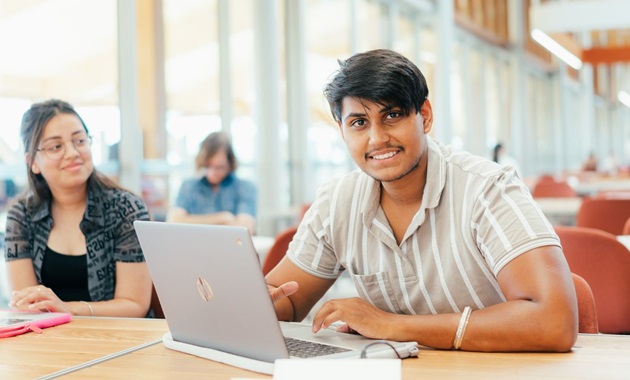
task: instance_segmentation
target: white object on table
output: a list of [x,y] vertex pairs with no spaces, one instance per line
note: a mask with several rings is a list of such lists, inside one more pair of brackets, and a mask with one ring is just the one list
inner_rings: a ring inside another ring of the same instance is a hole
[[574,225],[577,214],[582,203],[582,198],[578,197],[550,197],[548,198],[534,198],[541,208],[542,211],[552,224],[567,225]]

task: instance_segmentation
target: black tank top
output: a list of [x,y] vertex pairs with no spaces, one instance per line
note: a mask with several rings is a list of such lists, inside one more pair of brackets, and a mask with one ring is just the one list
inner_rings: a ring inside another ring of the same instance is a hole
[[91,299],[88,291],[87,270],[87,254],[77,256],[61,254],[52,250],[47,246],[43,261],[41,275],[43,285],[50,287],[62,301],[90,301]]

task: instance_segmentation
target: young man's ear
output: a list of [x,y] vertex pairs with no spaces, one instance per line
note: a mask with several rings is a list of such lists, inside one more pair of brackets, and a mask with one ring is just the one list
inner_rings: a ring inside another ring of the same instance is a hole
[[425,99],[425,100],[421,108],[420,112],[423,118],[423,121],[424,133],[427,134],[431,131],[432,128],[433,118],[432,106],[429,100],[430,99]]
[[[31,165],[30,163],[30,170],[35,174],[39,174],[41,173],[40,169],[38,165],[34,160]],[[29,165],[30,159],[30,155],[29,153],[25,153],[25,161],[27,165]]]

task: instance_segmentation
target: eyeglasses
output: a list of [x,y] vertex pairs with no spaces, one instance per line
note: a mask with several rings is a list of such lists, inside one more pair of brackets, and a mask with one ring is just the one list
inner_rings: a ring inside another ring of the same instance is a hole
[[[66,152],[66,145],[67,141],[63,142],[56,141],[49,144],[41,148],[37,149],[38,152],[43,151],[46,156],[51,160],[56,161],[61,160],[64,156]],[[92,137],[87,135],[82,136],[73,138],[71,141],[73,145],[77,152],[81,153],[85,153],[89,151],[91,147],[92,141]]]
[[209,171],[211,171],[219,173],[224,173],[230,170],[230,166],[228,165],[208,165],[204,167],[204,170]]

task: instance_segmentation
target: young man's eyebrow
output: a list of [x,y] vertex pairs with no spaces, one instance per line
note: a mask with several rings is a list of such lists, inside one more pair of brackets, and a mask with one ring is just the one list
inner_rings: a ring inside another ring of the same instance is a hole
[[344,117],[342,117],[342,122],[345,122],[348,118],[359,117],[365,117],[366,115],[366,113],[358,112],[354,112],[349,114]]

